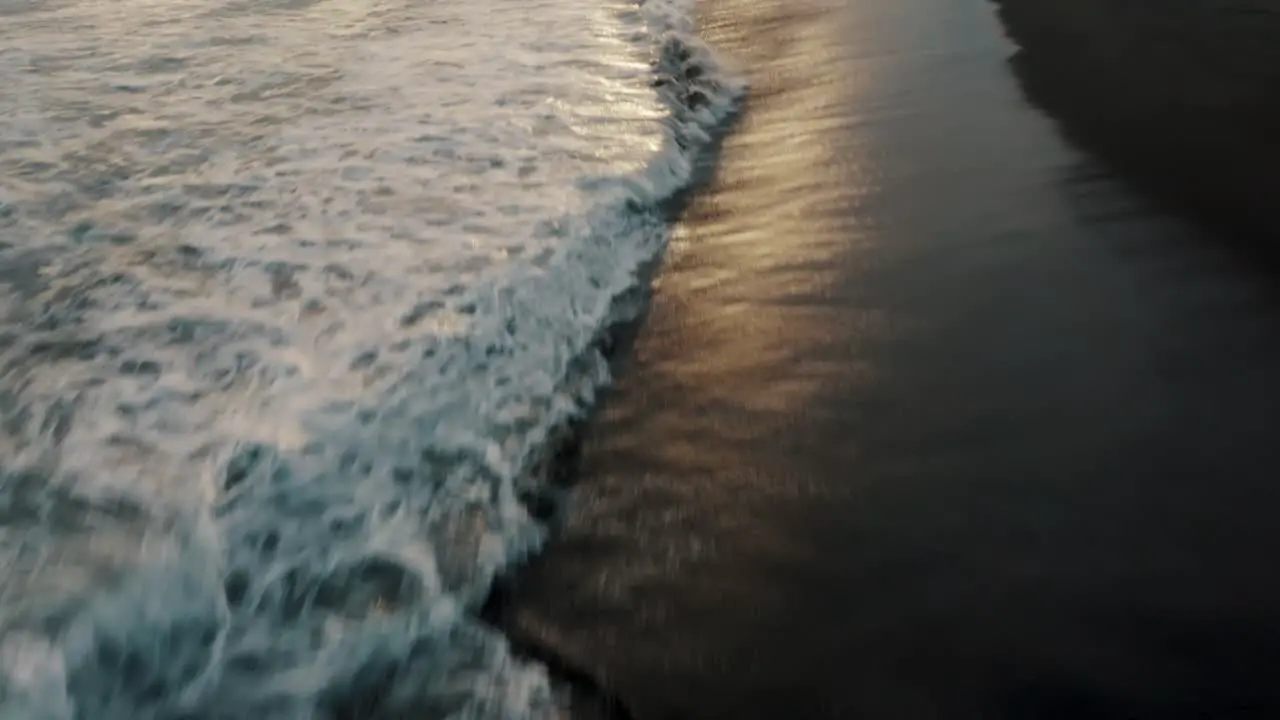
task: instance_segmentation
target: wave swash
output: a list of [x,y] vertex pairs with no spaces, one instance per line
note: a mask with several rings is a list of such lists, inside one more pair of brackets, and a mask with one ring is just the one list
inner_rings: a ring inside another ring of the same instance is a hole
[[609,377],[600,335],[640,310],[628,301],[668,239],[667,205],[693,182],[693,170],[744,91],[694,34],[692,0],[649,0],[642,5],[584,0],[260,0],[0,1],[0,449],[0,717],[7,720],[542,718],[564,711],[543,666],[515,657],[503,637],[476,617],[496,578],[539,549],[548,531],[529,507],[548,481],[549,455]]

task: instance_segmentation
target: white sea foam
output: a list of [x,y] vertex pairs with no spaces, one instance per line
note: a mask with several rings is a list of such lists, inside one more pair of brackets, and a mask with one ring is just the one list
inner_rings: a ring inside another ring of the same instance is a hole
[[495,576],[538,548],[545,534],[518,497],[555,435],[589,403],[608,371],[593,343],[631,307],[619,305],[666,243],[665,204],[691,182],[692,164],[742,92],[693,35],[691,0],[650,0],[642,6],[593,0],[373,0],[47,0],[0,6],[0,477],[0,718],[248,718],[545,717],[557,712],[544,670],[513,657],[502,638],[473,619]]

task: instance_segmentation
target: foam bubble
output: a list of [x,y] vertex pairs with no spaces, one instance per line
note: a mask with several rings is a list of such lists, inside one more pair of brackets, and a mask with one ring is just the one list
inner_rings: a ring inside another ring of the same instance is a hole
[[692,6],[676,0],[648,0],[640,9],[585,0],[519,6],[470,0],[234,3],[52,3],[0,29],[18,102],[0,123],[7,145],[0,159],[0,196],[22,245],[0,251],[0,264],[30,257],[38,273],[9,285],[0,346],[0,509],[23,519],[0,532],[0,559],[22,569],[22,598],[5,595],[0,624],[10,661],[0,713],[37,711],[52,719],[91,706],[97,718],[262,718],[547,717],[559,712],[544,669],[514,657],[501,637],[474,619],[495,578],[539,548],[548,531],[525,504],[543,483],[549,455],[609,376],[597,343],[611,325],[636,313],[635,292],[668,239],[666,206],[691,183],[693,167],[743,90],[693,34]]

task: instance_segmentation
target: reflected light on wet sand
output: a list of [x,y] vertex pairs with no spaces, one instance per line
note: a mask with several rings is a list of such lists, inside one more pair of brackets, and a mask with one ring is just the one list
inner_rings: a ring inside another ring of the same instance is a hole
[[[596,674],[643,717],[824,718],[1158,717],[1198,698],[1183,678],[1197,677],[1217,701],[1271,687],[1225,667],[1224,658],[1280,656],[1280,644],[1248,647],[1221,630],[1220,617],[1272,632],[1276,592],[1270,576],[1276,457],[1268,442],[1280,414],[1274,313],[1248,282],[1193,244],[1183,227],[1137,202],[1105,173],[1080,173],[1083,161],[1025,101],[1006,66],[1010,48],[987,4],[928,0],[809,0],[806,4],[721,0],[702,4],[707,39],[753,74],[745,118],[724,146],[718,175],[689,208],[659,281],[650,317],[589,441],[564,532],[526,574],[508,626]],[[1202,644],[1173,663],[1166,653],[1177,642]]]
[[[725,143],[723,156],[742,160],[723,163],[715,184],[724,191],[699,194],[677,230],[656,288],[665,301],[656,312],[671,316],[654,320],[650,326],[663,340],[644,344],[642,362],[650,363],[669,353],[679,361],[663,365],[664,377],[694,396],[740,405],[743,413],[767,413],[750,424],[758,432],[763,416],[781,421],[805,407],[822,386],[825,374],[822,345],[884,330],[885,314],[871,307],[859,316],[860,327],[843,327],[839,338],[829,335],[830,298],[852,262],[868,259],[856,246],[875,242],[871,229],[858,227],[855,205],[877,185],[874,164],[856,147],[857,137],[848,132],[847,101],[859,82],[831,55],[833,26],[814,8],[806,12],[806,3],[758,2],[730,13],[723,6],[705,18],[704,33],[721,52],[745,66],[772,68],[768,76],[754,78],[743,124]],[[845,361],[834,372],[846,381],[859,372]],[[787,33],[775,32],[773,15],[786,16]],[[653,422],[685,422],[688,418],[656,417]]]
[[[807,506],[831,501],[832,490],[795,460],[811,446],[794,428],[816,426],[811,415],[831,410],[815,397],[836,387],[876,384],[871,363],[860,360],[857,348],[889,333],[892,325],[880,305],[861,305],[849,277],[874,262],[875,228],[860,226],[858,204],[878,189],[877,167],[851,130],[850,93],[860,80],[832,50],[839,47],[829,13],[807,2],[758,2],[704,7],[703,33],[721,53],[745,67],[770,67],[769,75],[753,75],[746,114],[723,148],[719,171],[710,188],[693,199],[666,255],[650,317],[600,422],[601,433],[587,444],[586,482],[577,491],[548,586],[534,567],[521,582],[535,602],[517,606],[507,624],[512,635],[533,640],[606,679],[619,660],[634,668],[715,667],[735,675],[761,664],[750,635],[729,639],[740,646],[730,654],[697,641],[636,644],[627,635],[640,627],[664,634],[670,626],[674,583],[697,605],[683,614],[717,613],[720,617],[781,617],[791,600],[787,584],[761,588],[754,567],[802,567],[815,548],[792,532],[792,522]],[[635,675],[617,688],[630,700],[642,700],[628,689],[645,679]],[[560,624],[555,618],[608,618],[627,620]],[[539,611],[541,598],[554,598],[554,618]],[[675,683],[672,697],[696,690]],[[670,672],[697,684],[697,674]],[[645,702],[635,702],[636,716],[645,716]],[[590,458],[606,458],[606,467],[596,467]],[[750,609],[733,599],[751,597]]]

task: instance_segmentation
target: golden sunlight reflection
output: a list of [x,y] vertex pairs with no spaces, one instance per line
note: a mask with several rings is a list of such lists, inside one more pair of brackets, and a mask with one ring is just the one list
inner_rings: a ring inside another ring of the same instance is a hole
[[[711,14],[704,26],[709,40],[744,67],[773,67],[771,75],[753,78],[744,127],[727,140],[716,186],[696,199],[673,241],[658,288],[677,316],[669,323],[655,323],[656,331],[669,335],[652,352],[670,351],[680,359],[666,366],[674,381],[695,395],[726,394],[717,400],[739,404],[744,413],[761,413],[751,427],[760,429],[760,418],[779,423],[803,409],[831,378],[865,377],[870,368],[826,367],[822,346],[841,340],[829,336],[831,304],[823,299],[863,256],[849,246],[872,241],[870,229],[858,227],[855,203],[875,189],[874,164],[858,146],[858,135],[849,128],[848,97],[858,78],[829,56],[831,24],[827,13],[798,11],[793,3],[753,3],[749,11],[732,3],[733,18]],[[842,339],[880,333],[886,324],[882,311],[869,307],[856,321],[860,328],[848,328],[848,315],[841,322]],[[790,32],[783,35],[764,31],[777,15],[786,14]],[[773,44],[758,43],[758,38],[774,35],[785,39]]]
[[648,74],[649,46],[636,42],[638,17],[624,18],[623,14],[631,8],[615,3],[593,3],[593,34],[602,47],[597,62],[602,66],[617,70],[617,75],[603,74],[596,67],[583,81],[601,85],[586,101],[576,102],[569,119],[575,131],[582,135],[599,136],[597,158],[629,172],[637,171],[651,159],[647,156],[637,157],[637,143],[649,154],[659,151],[662,140],[659,124],[665,113],[650,88],[634,79]]
[[[857,275],[875,259],[880,243],[874,228],[861,224],[859,206],[878,193],[876,159],[849,103],[866,88],[841,56],[831,56],[833,25],[820,0],[744,0],[703,5],[703,35],[738,67],[770,70],[752,75],[743,124],[725,140],[715,177],[685,211],[655,284],[656,295],[619,384],[584,454],[584,476],[563,543],[600,548],[605,557],[551,570],[556,608],[573,607],[611,617],[632,617],[639,633],[671,628],[670,598],[680,598],[693,613],[743,619],[748,615],[781,616],[788,602],[786,584],[760,588],[755,566],[800,567],[813,550],[784,518],[814,503],[830,503],[837,493],[856,492],[856,482],[834,488],[795,457],[816,447],[803,433],[826,427],[815,420],[834,405],[817,401],[824,394],[858,398],[855,387],[877,383],[879,368],[865,351],[893,328],[882,306],[861,303]],[[573,657],[593,657],[610,666],[699,667],[726,661],[693,642],[677,651],[671,643],[636,642],[622,622],[617,643],[608,634],[613,624],[544,622],[537,601],[524,601],[510,624]],[[752,597],[750,610],[734,608],[739,597]]]

